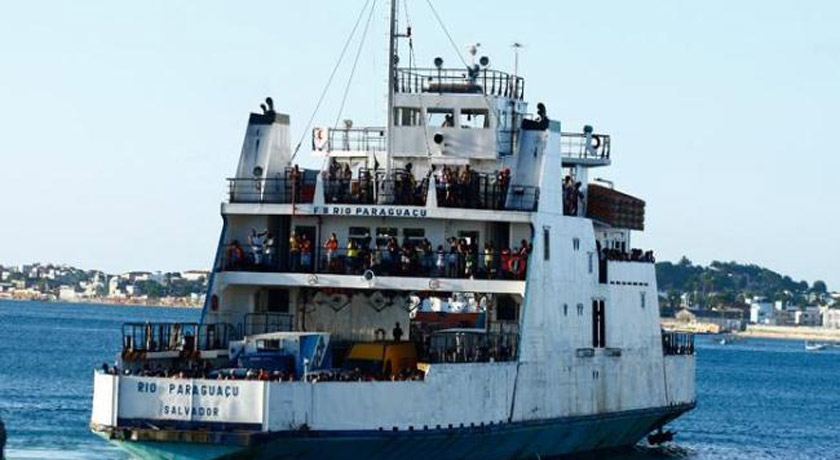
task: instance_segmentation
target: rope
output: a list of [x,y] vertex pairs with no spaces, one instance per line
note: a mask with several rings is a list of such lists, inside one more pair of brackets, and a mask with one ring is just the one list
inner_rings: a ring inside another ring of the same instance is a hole
[[465,60],[461,54],[459,49],[452,38],[448,30],[432,4],[430,0],[426,1],[435,17],[448,39],[453,48],[454,51],[465,67],[469,67]]
[[351,84],[354,77],[359,59],[364,46],[366,37],[373,15],[376,6],[377,0],[374,0],[371,7],[359,44],[348,81],[345,87],[338,113],[335,120],[334,127],[337,128],[344,109]]
[[[421,106],[421,124],[424,130],[424,139],[428,158],[432,156],[431,146],[429,142],[429,135],[428,124],[425,116],[423,116],[423,111],[424,113],[426,108],[423,97],[419,98]],[[408,38],[409,42],[409,72],[412,72],[413,64],[416,60],[413,44],[413,39],[410,35]],[[406,19],[406,26],[411,29],[411,23],[408,8],[408,1],[404,0],[404,7]]]
[[313,111],[309,120],[306,125],[291,157],[290,161],[294,160],[319,109],[348,48],[366,10],[370,0],[366,0],[366,1],[346,42],[333,69]]

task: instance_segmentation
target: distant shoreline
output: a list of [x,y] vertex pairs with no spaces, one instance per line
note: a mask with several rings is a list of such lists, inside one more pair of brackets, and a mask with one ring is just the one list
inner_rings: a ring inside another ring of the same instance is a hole
[[200,304],[194,304],[175,302],[158,302],[148,301],[144,302],[136,301],[125,301],[102,299],[92,299],[84,301],[75,301],[71,302],[59,300],[28,298],[0,297],[0,302],[28,303],[31,302],[50,303],[72,305],[88,305],[138,307],[167,308],[192,309],[200,309],[204,306]]
[[840,329],[835,329],[819,327],[799,326],[798,327],[784,326],[749,325],[746,331],[737,332],[736,335],[743,337],[766,338],[778,338],[794,340],[823,341],[840,342]]

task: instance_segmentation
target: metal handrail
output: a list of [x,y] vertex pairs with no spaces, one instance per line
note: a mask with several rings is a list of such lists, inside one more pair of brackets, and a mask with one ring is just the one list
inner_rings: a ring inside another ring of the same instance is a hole
[[332,178],[328,177],[324,179],[324,197],[327,204],[376,204],[414,206],[425,206],[428,186],[428,178],[417,180],[411,175],[403,171],[396,171],[388,177],[381,173],[374,176],[363,174],[355,179]]
[[517,356],[518,333],[496,333],[464,331],[459,332],[432,332],[429,336],[429,340],[422,339],[423,346],[419,347],[419,360],[430,363],[454,363],[487,362],[492,361],[499,362],[514,361]]
[[386,128],[382,127],[364,127],[362,128],[314,128],[312,131],[312,149],[317,151],[385,151],[387,146]]
[[[331,251],[315,243],[309,252],[289,252],[288,246],[277,245],[252,248],[246,245],[229,244],[223,256],[222,271],[241,271],[293,273],[337,274],[362,276],[369,270],[378,276],[417,277],[467,279],[524,280],[527,273],[528,255],[512,251],[490,251],[486,253],[480,249],[476,252],[466,254],[447,250],[413,251],[406,255],[404,248],[396,247],[390,250],[384,248],[362,249],[371,243],[361,243],[362,248],[353,249],[341,248]],[[284,254],[280,258],[274,254]],[[253,251],[260,251],[256,256]]]
[[226,349],[230,341],[237,338],[233,325],[226,323],[209,323],[205,324],[195,323],[165,322],[167,323],[124,323],[122,327],[123,345],[123,352],[159,352],[172,351],[185,352],[207,350]]
[[268,178],[227,178],[229,185],[229,203],[279,203],[283,204],[302,203],[313,203],[314,195],[318,175],[320,171],[313,170],[294,170],[288,167],[284,172]]
[[276,332],[289,332],[293,330],[293,315],[285,313],[250,313],[245,315],[244,321],[241,325],[241,329],[240,333],[243,337],[252,335]]
[[561,157],[569,158],[584,159],[609,160],[611,147],[610,136],[605,134],[591,134],[592,144],[591,149],[586,149],[586,133],[570,133],[562,132],[560,139],[560,147]]
[[395,91],[399,93],[471,93],[503,97],[520,100],[524,99],[524,78],[500,71],[491,69],[480,69],[474,73],[466,69],[450,68],[446,69],[428,68],[397,69],[395,85]]
[[694,355],[695,350],[694,341],[694,334],[679,332],[668,332],[662,331],[662,347],[664,356],[679,355]]
[[450,182],[438,181],[436,185],[437,201],[439,207],[495,210],[511,210],[532,212],[537,210],[539,199],[539,187],[531,186],[509,185],[496,179],[497,176],[473,172],[469,181],[464,183],[458,181]]

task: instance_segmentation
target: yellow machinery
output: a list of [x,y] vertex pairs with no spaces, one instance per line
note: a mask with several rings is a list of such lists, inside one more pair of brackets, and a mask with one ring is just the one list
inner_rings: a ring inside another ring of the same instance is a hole
[[345,360],[342,367],[347,370],[358,370],[367,374],[384,377],[390,377],[399,374],[404,371],[414,371],[417,367],[417,356],[415,346],[412,342],[397,342],[380,341],[376,342],[358,343],[352,347]]

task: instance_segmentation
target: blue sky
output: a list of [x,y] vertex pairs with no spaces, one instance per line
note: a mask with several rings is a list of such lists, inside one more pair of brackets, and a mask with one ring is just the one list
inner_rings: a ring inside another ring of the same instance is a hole
[[[304,127],[363,1],[286,2],[156,1],[137,2],[33,0],[0,4],[0,263],[51,261],[114,271],[134,269],[174,270],[209,267],[221,225],[219,206],[238,157],[247,116],[267,94],[273,96],[278,109],[291,114],[295,141]],[[613,136],[613,167],[593,174],[615,180],[618,188],[648,200],[647,231],[635,239],[636,246],[655,249],[660,260],[689,256],[693,261],[730,260],[759,263],[802,280],[826,279],[830,288],[840,288],[839,193],[836,186],[840,157],[833,133],[840,122],[840,6],[834,2],[726,1],[442,2],[434,3],[459,47],[478,41],[494,67],[508,71],[513,65],[512,41],[526,43],[519,62],[530,102],[545,101],[550,117],[562,121],[565,130],[578,130],[587,123]],[[383,123],[386,1],[379,0],[344,114],[359,125]],[[426,64],[439,54],[453,66],[458,60],[423,0],[408,0],[418,62]],[[349,71],[348,58],[315,122],[321,126],[333,123]]]

